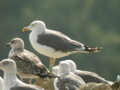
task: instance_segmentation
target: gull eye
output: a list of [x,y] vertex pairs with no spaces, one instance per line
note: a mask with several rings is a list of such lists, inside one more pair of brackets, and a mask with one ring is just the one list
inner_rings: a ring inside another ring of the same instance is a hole
[[12,40],[11,42],[12,44],[15,43],[15,40]]
[[31,25],[32,27],[36,25],[38,23],[32,23]]
[[33,26],[31,27],[35,26],[35,23],[30,25]]
[[2,63],[5,65],[8,65],[9,63],[10,62],[6,61]]

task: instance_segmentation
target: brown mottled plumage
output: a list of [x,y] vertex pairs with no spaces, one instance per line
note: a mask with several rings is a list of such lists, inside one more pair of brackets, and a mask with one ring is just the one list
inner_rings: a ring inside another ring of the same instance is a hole
[[48,76],[50,72],[48,70],[46,67],[35,54],[25,49],[24,48],[24,41],[20,38],[15,38],[11,40],[8,44],[11,48],[11,50],[10,50],[8,58],[10,58],[14,60],[16,62],[18,70],[18,74],[19,74],[23,77],[30,78],[38,76],[40,77],[40,76],[45,78],[46,77],[50,77]]

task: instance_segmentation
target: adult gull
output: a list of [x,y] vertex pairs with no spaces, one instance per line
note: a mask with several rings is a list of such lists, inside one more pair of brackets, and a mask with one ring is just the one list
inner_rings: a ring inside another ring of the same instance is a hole
[[28,30],[32,31],[29,35],[29,40],[32,46],[35,50],[41,54],[49,57],[50,59],[50,66],[52,67],[54,65],[56,58],[59,58],[67,56],[71,54],[79,52],[82,53],[88,53],[92,52],[91,53],[97,52],[101,49],[99,48],[91,48],[81,43],[74,40],[73,40],[66,35],[60,32],[53,30],[47,28],[45,23],[44,22],[39,20],[36,20],[32,22],[28,27],[24,27],[23,29],[23,33],[25,31],[30,31]]

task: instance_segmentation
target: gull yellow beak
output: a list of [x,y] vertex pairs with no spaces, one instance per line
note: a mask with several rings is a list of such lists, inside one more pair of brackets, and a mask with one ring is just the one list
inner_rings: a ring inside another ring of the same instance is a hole
[[30,28],[26,27],[25,26],[22,30],[22,32],[28,31],[32,30]]

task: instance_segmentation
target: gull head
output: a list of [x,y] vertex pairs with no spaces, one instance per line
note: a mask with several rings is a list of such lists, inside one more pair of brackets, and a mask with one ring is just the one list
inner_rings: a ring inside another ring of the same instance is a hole
[[74,61],[70,60],[66,60],[64,61],[68,63],[70,67],[70,71],[72,72],[76,72],[74,71],[77,70],[77,67]]
[[69,74],[70,70],[70,67],[68,63],[64,61],[61,61],[59,65],[59,74]]
[[46,29],[46,25],[43,21],[39,20],[37,20],[33,21],[32,23],[29,23],[31,24],[26,27],[24,27],[22,31],[24,32],[25,31],[34,31],[39,30],[37,31],[42,31]]
[[4,72],[11,73],[16,73],[16,64],[14,60],[10,59],[5,59],[1,61],[0,62],[0,69],[4,71]]
[[8,41],[7,45],[14,49],[24,49],[24,41],[20,38],[14,38],[9,42]]

